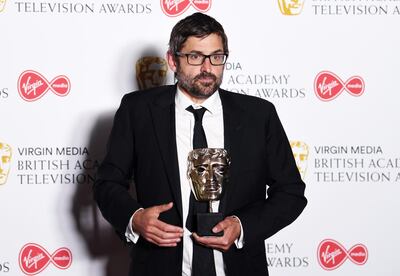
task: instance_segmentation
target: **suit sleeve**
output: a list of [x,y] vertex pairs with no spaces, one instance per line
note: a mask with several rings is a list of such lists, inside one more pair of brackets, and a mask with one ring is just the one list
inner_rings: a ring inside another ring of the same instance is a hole
[[268,185],[267,195],[267,199],[257,201],[235,212],[242,222],[245,236],[245,246],[249,244],[256,243],[263,241],[294,221],[300,214],[308,202],[304,196],[305,185],[301,178],[295,163],[291,148],[283,128],[273,105],[266,119],[265,133],[266,153],[266,163],[264,167],[267,177],[267,183],[259,183],[262,185]]
[[112,130],[107,145],[107,153],[105,158],[99,168],[96,177],[94,185],[94,197],[102,214],[113,226],[122,238],[123,237],[127,226],[132,215],[137,209],[141,207],[132,197],[129,192],[130,182],[132,178],[134,165],[134,141],[130,110],[128,102],[127,96],[124,96],[114,118]]

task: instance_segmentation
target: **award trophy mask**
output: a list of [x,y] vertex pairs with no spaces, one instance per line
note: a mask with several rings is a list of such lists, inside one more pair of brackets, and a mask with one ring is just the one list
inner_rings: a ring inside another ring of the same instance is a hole
[[230,157],[225,149],[213,148],[203,148],[201,149],[195,149],[189,153],[188,160],[188,169],[187,174],[192,191],[196,200],[203,202],[208,202],[208,209],[209,213],[197,213],[197,228],[196,232],[201,236],[222,236],[224,232],[214,233],[211,230],[215,225],[223,219],[223,214],[217,212],[218,210],[213,209],[213,202],[221,199],[229,179],[229,175]]
[[280,10],[282,14],[287,15],[299,15],[302,11],[304,5],[304,1],[306,0],[278,0]]
[[0,141],[0,185],[5,184],[7,180],[10,169],[10,167],[12,152],[11,148],[8,144],[2,143]]
[[166,77],[168,69],[167,63],[163,58],[151,56],[146,56],[148,57],[143,57],[137,61],[136,66],[136,76],[140,89],[142,90],[163,85],[166,83]]
[[302,179],[304,180],[306,173],[307,169],[307,165],[309,152],[309,148],[307,144],[301,141],[291,141],[290,144],[296,163],[296,165],[300,173]]

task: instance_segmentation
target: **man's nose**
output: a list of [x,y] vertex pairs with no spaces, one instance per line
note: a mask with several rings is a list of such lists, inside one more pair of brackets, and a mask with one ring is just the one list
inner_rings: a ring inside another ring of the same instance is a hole
[[201,66],[201,70],[202,72],[206,72],[210,73],[211,71],[212,65],[210,61],[210,57],[205,57],[203,64]]

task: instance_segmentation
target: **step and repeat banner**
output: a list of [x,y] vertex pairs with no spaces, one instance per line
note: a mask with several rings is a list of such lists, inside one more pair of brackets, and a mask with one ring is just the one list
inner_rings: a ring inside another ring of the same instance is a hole
[[128,275],[128,248],[120,242],[93,202],[91,189],[96,171],[103,157],[114,114],[124,94],[137,89],[173,83],[173,74],[167,67],[165,56],[171,29],[179,20],[196,11],[207,13],[222,23],[229,38],[230,55],[227,63],[222,87],[233,92],[261,98],[274,103],[288,135],[298,167],[307,186],[306,193],[309,203],[298,220],[265,242],[270,274],[276,276],[299,275],[321,276],[343,275],[398,276],[400,271],[397,264],[400,241],[400,199],[400,149],[398,76],[400,65],[399,48],[400,0],[270,0],[249,1],[209,0],[70,0],[30,1],[0,0],[0,275]]

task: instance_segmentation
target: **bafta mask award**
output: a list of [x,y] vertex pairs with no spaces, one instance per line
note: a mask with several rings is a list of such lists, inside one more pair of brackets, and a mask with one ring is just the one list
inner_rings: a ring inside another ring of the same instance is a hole
[[230,159],[226,150],[218,148],[203,148],[199,149],[195,149],[189,153],[188,160],[188,169],[187,174],[191,188],[196,201],[204,202],[208,202],[208,213],[197,213],[197,228],[195,231],[201,236],[222,236],[224,232],[214,233],[212,232],[212,228],[219,222],[223,220],[223,214],[213,209],[213,201],[220,200],[228,182]]

